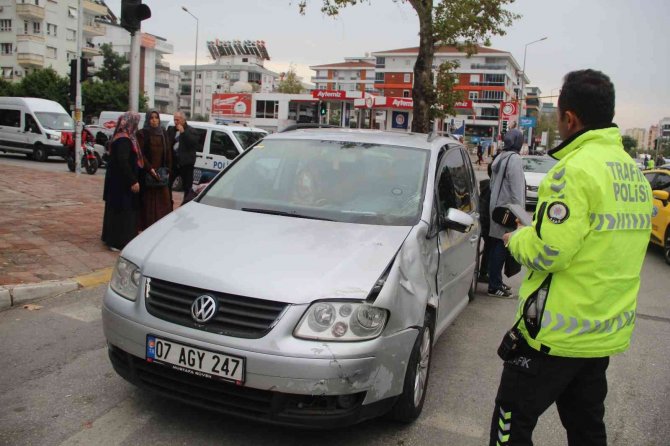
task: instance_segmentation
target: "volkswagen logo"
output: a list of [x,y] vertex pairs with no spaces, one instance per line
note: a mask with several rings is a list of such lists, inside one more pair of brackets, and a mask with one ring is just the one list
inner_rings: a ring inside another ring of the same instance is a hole
[[217,303],[216,299],[211,296],[207,295],[202,295],[197,297],[191,306],[191,314],[194,320],[199,323],[205,323],[212,319],[217,312]]

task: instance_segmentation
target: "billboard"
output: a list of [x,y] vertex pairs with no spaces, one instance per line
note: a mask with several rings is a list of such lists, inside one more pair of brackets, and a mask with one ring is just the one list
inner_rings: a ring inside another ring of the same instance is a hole
[[223,93],[221,94],[212,94],[212,103],[211,114],[214,115],[232,116],[239,117],[251,117],[251,110],[252,94]]
[[537,123],[537,118],[533,116],[524,116],[526,117],[521,117],[519,121],[520,127],[536,127]]

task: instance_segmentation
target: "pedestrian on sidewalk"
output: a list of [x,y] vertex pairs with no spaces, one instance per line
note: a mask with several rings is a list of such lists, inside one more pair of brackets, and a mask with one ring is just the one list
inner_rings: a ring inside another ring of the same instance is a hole
[[477,146],[477,164],[480,165],[483,163],[483,152],[484,150],[482,145],[480,141]]
[[196,151],[198,142],[197,137],[187,122],[183,112],[177,111],[174,115],[174,127],[168,128],[168,142],[169,148],[173,150],[173,172],[170,179],[170,191],[176,178],[181,177],[183,188],[184,200],[193,186],[193,176],[194,166],[196,159]]
[[169,188],[169,175],[172,170],[172,151],[168,146],[167,132],[160,126],[160,114],[156,111],[150,111],[147,120],[148,124],[137,134],[138,141],[144,160],[144,174],[141,182],[141,203],[139,217],[139,228],[141,232],[172,211],[172,203]]
[[123,249],[127,243],[137,235],[140,185],[138,179],[139,173],[144,164],[143,159],[136,136],[140,115],[134,112],[127,112],[119,117],[110,146],[109,160],[106,171],[103,194],[105,205],[101,240],[112,250],[117,251]]

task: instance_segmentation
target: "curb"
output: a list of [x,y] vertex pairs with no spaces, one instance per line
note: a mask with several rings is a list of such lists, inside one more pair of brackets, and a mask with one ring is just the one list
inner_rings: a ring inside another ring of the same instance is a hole
[[0,311],[25,304],[34,301],[55,296],[82,288],[88,288],[100,285],[110,281],[113,268],[109,267],[91,273],[70,279],[47,281],[36,283],[21,284],[0,286]]

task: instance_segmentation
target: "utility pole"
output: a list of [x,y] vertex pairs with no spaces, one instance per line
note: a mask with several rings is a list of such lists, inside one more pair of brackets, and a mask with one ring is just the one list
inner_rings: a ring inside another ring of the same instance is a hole
[[82,117],[81,77],[82,45],[83,23],[83,9],[82,0],[78,0],[78,9],[77,50],[76,79],[75,83],[76,85],[75,108],[74,114],[75,126],[75,145],[74,149],[75,165],[75,170],[76,174],[81,174],[81,158],[82,152],[81,148],[83,124]]

